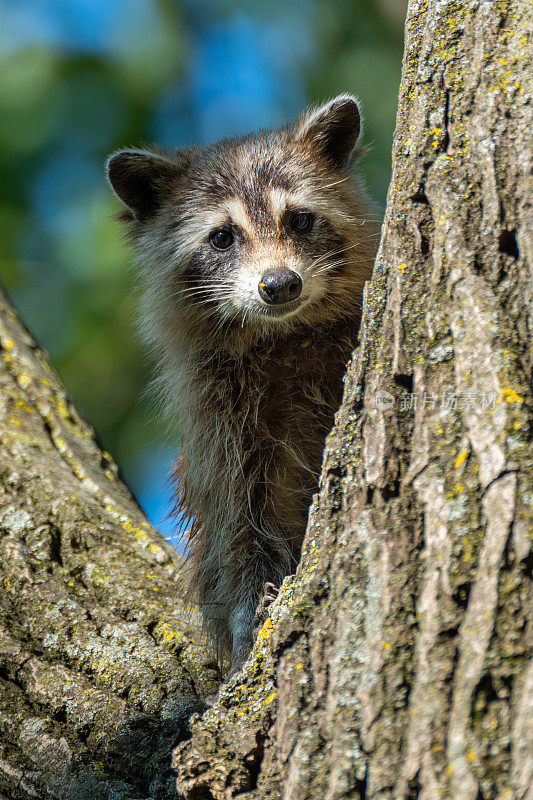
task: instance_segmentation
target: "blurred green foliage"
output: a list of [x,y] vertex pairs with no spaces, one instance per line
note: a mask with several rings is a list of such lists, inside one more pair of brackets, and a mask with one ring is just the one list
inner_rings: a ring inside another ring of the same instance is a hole
[[372,194],[383,203],[389,178],[390,152],[402,52],[400,0],[300,0],[286,7],[280,0],[269,0],[260,7],[250,2],[175,2],[171,0],[93,0],[94,6],[78,0],[48,4],[33,0],[13,0],[2,5],[0,23],[0,278],[32,332],[49,352],[71,394],[122,467],[156,524],[161,522],[165,497],[158,488],[169,465],[170,447],[143,391],[149,381],[150,364],[135,335],[136,294],[130,254],[111,215],[118,209],[103,178],[103,159],[117,147],[157,140],[178,146],[273,124],[296,115],[307,101],[318,101],[342,91],[354,91],[363,101],[366,143],[372,148],[361,166]]

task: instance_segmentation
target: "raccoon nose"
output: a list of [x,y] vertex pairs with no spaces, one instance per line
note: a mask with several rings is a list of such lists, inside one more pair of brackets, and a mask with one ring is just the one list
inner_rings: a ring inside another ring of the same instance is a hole
[[293,301],[298,298],[302,290],[302,280],[299,274],[291,270],[285,269],[274,269],[265,273],[258,286],[260,296],[267,304],[283,304]]

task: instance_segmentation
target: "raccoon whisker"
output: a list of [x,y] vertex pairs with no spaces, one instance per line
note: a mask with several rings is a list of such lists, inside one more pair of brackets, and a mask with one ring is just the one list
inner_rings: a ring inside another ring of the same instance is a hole
[[195,289],[184,289],[174,292],[172,295],[173,298],[193,298],[198,296],[209,295],[213,295],[216,289],[206,288],[197,288]]
[[356,243],[337,250],[330,251],[324,254],[311,263],[308,269],[311,269],[325,259],[329,257],[333,257],[353,248],[357,246],[361,246],[359,242]]
[[194,292],[186,293],[182,296],[190,297],[199,296],[205,294],[216,296],[225,295],[231,295],[233,291],[233,287],[208,287],[210,288],[199,289]]
[[211,291],[204,293],[195,293],[182,296],[179,299],[189,302],[197,301],[198,302],[207,302],[211,300],[215,300],[217,296],[216,292]]
[[188,307],[188,311],[197,310],[198,312],[201,308],[203,310],[205,317],[213,317],[217,314],[217,309],[214,304],[210,305],[205,301],[192,304]]
[[[190,310],[201,307],[202,306],[209,309],[210,307],[212,310],[212,304],[216,302],[215,298],[210,299],[205,299],[190,303],[187,307],[189,311]],[[211,302],[211,307],[210,305]]]
[[248,307],[249,308],[245,308],[245,309],[241,326],[241,328],[244,328],[244,325],[246,321],[250,316],[252,312],[252,309]]
[[203,296],[197,296],[195,295],[186,297],[181,299],[186,305],[187,308],[191,308],[197,305],[208,304],[213,302],[217,300],[216,295],[210,294]]
[[[212,317],[220,318],[221,310],[225,316],[225,312],[222,306],[217,301],[217,299],[213,299],[211,302],[207,301],[201,301],[188,305],[187,310],[188,311],[202,307],[207,314]],[[227,314],[224,318],[225,322]]]
[[[354,218],[354,222],[360,222],[360,226],[364,225],[366,222],[370,222],[379,223],[382,221],[380,217],[367,215],[358,215]],[[377,238],[380,234],[379,230],[372,234]]]
[[317,187],[317,191],[319,191],[330,188],[346,181],[350,179],[351,176],[346,176],[346,177],[331,183],[323,186]]
[[232,298],[233,292],[228,289],[226,290],[213,289],[211,290],[206,290],[184,295],[174,295],[187,302],[188,309],[194,305],[211,302],[213,302],[222,298]]
[[227,323],[231,321],[233,315],[229,314],[226,309],[223,309],[222,314],[217,325],[214,330],[215,334],[219,333]]
[[339,259],[339,260],[329,263],[323,266],[319,270],[314,273],[314,276],[316,276],[329,271],[337,267],[342,265],[346,265],[347,263],[346,259]]
[[[326,271],[334,266],[337,266],[343,264],[348,264],[348,259],[344,257],[333,262],[328,262],[321,267],[321,268],[312,274],[317,275],[324,271]],[[368,263],[366,259],[362,257],[361,258],[351,256],[349,260],[353,264]]]
[[371,242],[375,242],[377,240],[379,241],[380,234],[368,233],[364,232],[364,233],[360,232],[362,233],[358,233],[358,237],[361,243]]
[[329,251],[316,259],[310,265],[309,269],[320,263],[320,262],[329,257],[333,257],[344,251],[345,249],[349,249],[349,245],[348,247],[337,250],[333,250]]
[[342,255],[338,258],[333,258],[330,262],[330,260],[323,262],[318,271],[319,272],[323,269],[327,268],[333,264],[348,263],[348,257]]
[[174,298],[179,298],[187,302],[187,306],[189,309],[199,305],[206,304],[219,300],[222,298],[229,298],[233,296],[234,292],[228,288],[197,289],[197,291],[184,294],[178,292],[173,295]]
[[336,251],[332,250],[324,254],[316,259],[311,263],[307,269],[311,269],[318,264],[328,257],[336,255]]
[[192,294],[206,292],[217,292],[221,290],[228,289],[232,288],[231,284],[227,283],[228,284],[214,284],[210,285],[208,284],[200,286],[186,287],[174,292],[173,297],[189,293]]

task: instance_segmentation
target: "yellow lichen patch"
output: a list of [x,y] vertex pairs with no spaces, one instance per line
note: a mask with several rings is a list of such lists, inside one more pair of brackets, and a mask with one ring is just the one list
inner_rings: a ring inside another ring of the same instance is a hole
[[153,541],[148,534],[139,527],[134,525],[127,519],[122,521],[122,526],[124,530],[133,535],[134,538],[140,543],[147,546],[150,551],[160,552],[162,550]]
[[17,403],[17,407],[21,408],[24,411],[28,413],[34,413],[34,409],[25,402],[24,400],[20,399]]
[[105,658],[101,658],[92,663],[96,664],[95,665],[95,671],[101,680],[108,684],[112,680],[114,673],[114,665]]
[[122,521],[122,525],[123,529],[129,533],[135,534],[139,532],[137,528],[127,519],[126,519]]
[[517,392],[511,389],[502,389],[501,392],[502,395],[508,403],[523,403],[523,397],[517,394]]
[[468,456],[469,451],[462,451],[457,457],[454,463],[454,468],[458,468],[464,463]]
[[403,262],[398,265],[398,269],[403,272],[404,271],[407,269],[407,263]]
[[10,349],[14,346],[14,342],[12,339],[8,338],[2,344],[2,346],[6,349]]
[[435,149],[438,149],[440,146],[441,136],[443,129],[436,126],[429,133],[433,140],[432,144]]
[[68,406],[65,397],[62,395],[56,395],[55,400],[55,407],[60,416],[64,419],[70,417]]
[[148,523],[143,523],[140,525],[134,525],[129,518],[125,517],[115,505],[108,501],[105,505],[106,511],[115,519],[120,522],[122,528],[147,550],[157,557],[160,560],[166,560],[166,555],[163,550],[149,534],[150,527]]
[[26,388],[31,382],[31,378],[25,373],[20,373],[16,378],[18,383],[21,388]]
[[270,637],[272,633],[274,628],[274,624],[270,618],[268,618],[263,625],[259,631],[257,635],[257,641],[266,641]]
[[161,622],[156,628],[154,632],[159,638],[161,642],[167,644],[172,641],[176,639],[181,639],[181,635],[179,632],[172,629],[169,624],[165,622]]
[[448,492],[446,496],[448,500],[452,500],[457,495],[464,493],[465,489],[465,485],[461,483],[457,483],[452,489],[450,492]]

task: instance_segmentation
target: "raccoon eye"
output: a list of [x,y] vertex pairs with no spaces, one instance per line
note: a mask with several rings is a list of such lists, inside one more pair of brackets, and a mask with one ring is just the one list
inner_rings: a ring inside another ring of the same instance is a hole
[[290,221],[290,225],[293,231],[300,233],[307,233],[312,229],[314,221],[314,216],[311,212],[301,211],[296,211],[291,214]]
[[209,240],[214,249],[219,250],[226,250],[234,243],[234,236],[231,230],[224,228],[213,231],[209,236]]

